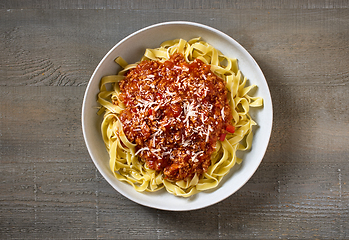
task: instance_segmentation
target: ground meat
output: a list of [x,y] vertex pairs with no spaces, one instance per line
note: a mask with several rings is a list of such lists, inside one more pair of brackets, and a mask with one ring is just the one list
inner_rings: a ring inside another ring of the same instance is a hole
[[162,63],[157,61],[142,61],[138,66],[127,73],[125,79],[120,82],[121,93],[119,98],[126,104],[126,108],[119,117],[123,124],[123,129],[129,141],[137,144],[136,153],[147,165],[151,169],[163,172],[165,178],[173,181],[191,178],[195,173],[201,175],[206,172],[211,163],[210,156],[214,151],[216,142],[225,131],[226,126],[232,119],[224,81],[211,72],[210,67],[198,59],[188,65],[182,54],[173,54],[169,60]]

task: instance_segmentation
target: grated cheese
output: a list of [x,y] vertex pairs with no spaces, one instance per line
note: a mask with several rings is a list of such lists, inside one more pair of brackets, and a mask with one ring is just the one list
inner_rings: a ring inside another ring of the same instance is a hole
[[211,131],[213,131],[213,130],[211,126],[212,125],[209,125],[207,131],[206,136],[206,140],[204,141],[208,142],[209,136]]
[[224,106],[221,111],[221,113],[223,121],[225,121],[224,108]]
[[145,147],[140,149],[134,154],[137,155],[141,152],[146,151],[144,150],[149,150],[149,148],[147,147]]
[[204,151],[200,151],[196,153],[192,156],[191,160],[194,162],[198,162],[199,160],[197,158],[199,155],[204,153]]

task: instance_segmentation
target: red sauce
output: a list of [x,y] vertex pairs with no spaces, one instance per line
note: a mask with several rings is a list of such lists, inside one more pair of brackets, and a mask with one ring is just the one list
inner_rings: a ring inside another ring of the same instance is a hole
[[123,124],[123,129],[129,141],[137,144],[136,152],[147,165],[151,169],[163,172],[165,178],[169,180],[180,180],[190,178],[195,174],[201,175],[206,172],[211,163],[210,158],[215,149],[216,142],[226,133],[226,128],[232,119],[224,81],[211,72],[210,67],[198,59],[188,65],[182,54],[174,54],[169,60],[162,63],[157,61],[142,61],[138,66],[127,73],[125,79],[120,82],[121,93],[119,98],[126,104],[126,108],[119,117]]

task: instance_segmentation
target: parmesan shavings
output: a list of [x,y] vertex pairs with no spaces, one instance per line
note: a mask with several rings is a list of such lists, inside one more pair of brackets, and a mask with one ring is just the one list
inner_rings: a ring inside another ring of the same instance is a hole
[[139,102],[136,106],[137,108],[137,106],[145,108],[145,109],[151,107],[153,105],[157,104],[156,102],[152,101],[147,101],[143,99],[138,99],[138,103]]
[[213,131],[213,130],[211,126],[212,125],[209,125],[207,131],[206,136],[206,140],[204,141],[208,142],[209,136],[211,131]]
[[204,153],[204,151],[200,151],[196,153],[192,156],[191,160],[194,162],[198,162],[199,160],[197,158],[200,154]]
[[186,123],[187,123],[187,127],[189,128],[189,117],[196,117],[198,112],[196,112],[198,111],[193,109],[195,109],[194,104],[193,102],[189,104],[185,103],[183,105],[184,113],[186,117],[185,118],[183,122]]
[[182,145],[183,147],[187,147],[190,143],[190,139],[189,139],[185,141],[184,140],[183,138],[182,140]]
[[140,149],[134,154],[137,155],[141,152],[146,151],[144,150],[149,150],[149,148],[147,147],[145,147]]
[[224,106],[221,111],[221,113],[223,121],[225,121]]
[[200,113],[201,117],[201,120],[203,124],[205,124],[205,120],[202,112]]
[[165,92],[168,96],[173,96],[177,94],[174,92],[170,92],[167,88]]
[[152,146],[155,147],[155,145],[156,139],[155,139],[157,135],[160,135],[163,131],[161,129],[157,129],[157,132],[156,132],[150,136],[152,139]]

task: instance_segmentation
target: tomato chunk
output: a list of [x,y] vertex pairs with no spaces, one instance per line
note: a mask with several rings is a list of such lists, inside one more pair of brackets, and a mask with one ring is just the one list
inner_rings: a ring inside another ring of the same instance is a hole
[[148,110],[149,115],[153,115],[154,111],[151,109]]
[[222,133],[220,136],[220,140],[219,138],[220,141],[224,141],[227,134],[226,133]]
[[235,131],[235,126],[229,125],[226,127],[226,130],[230,133],[234,133]]

